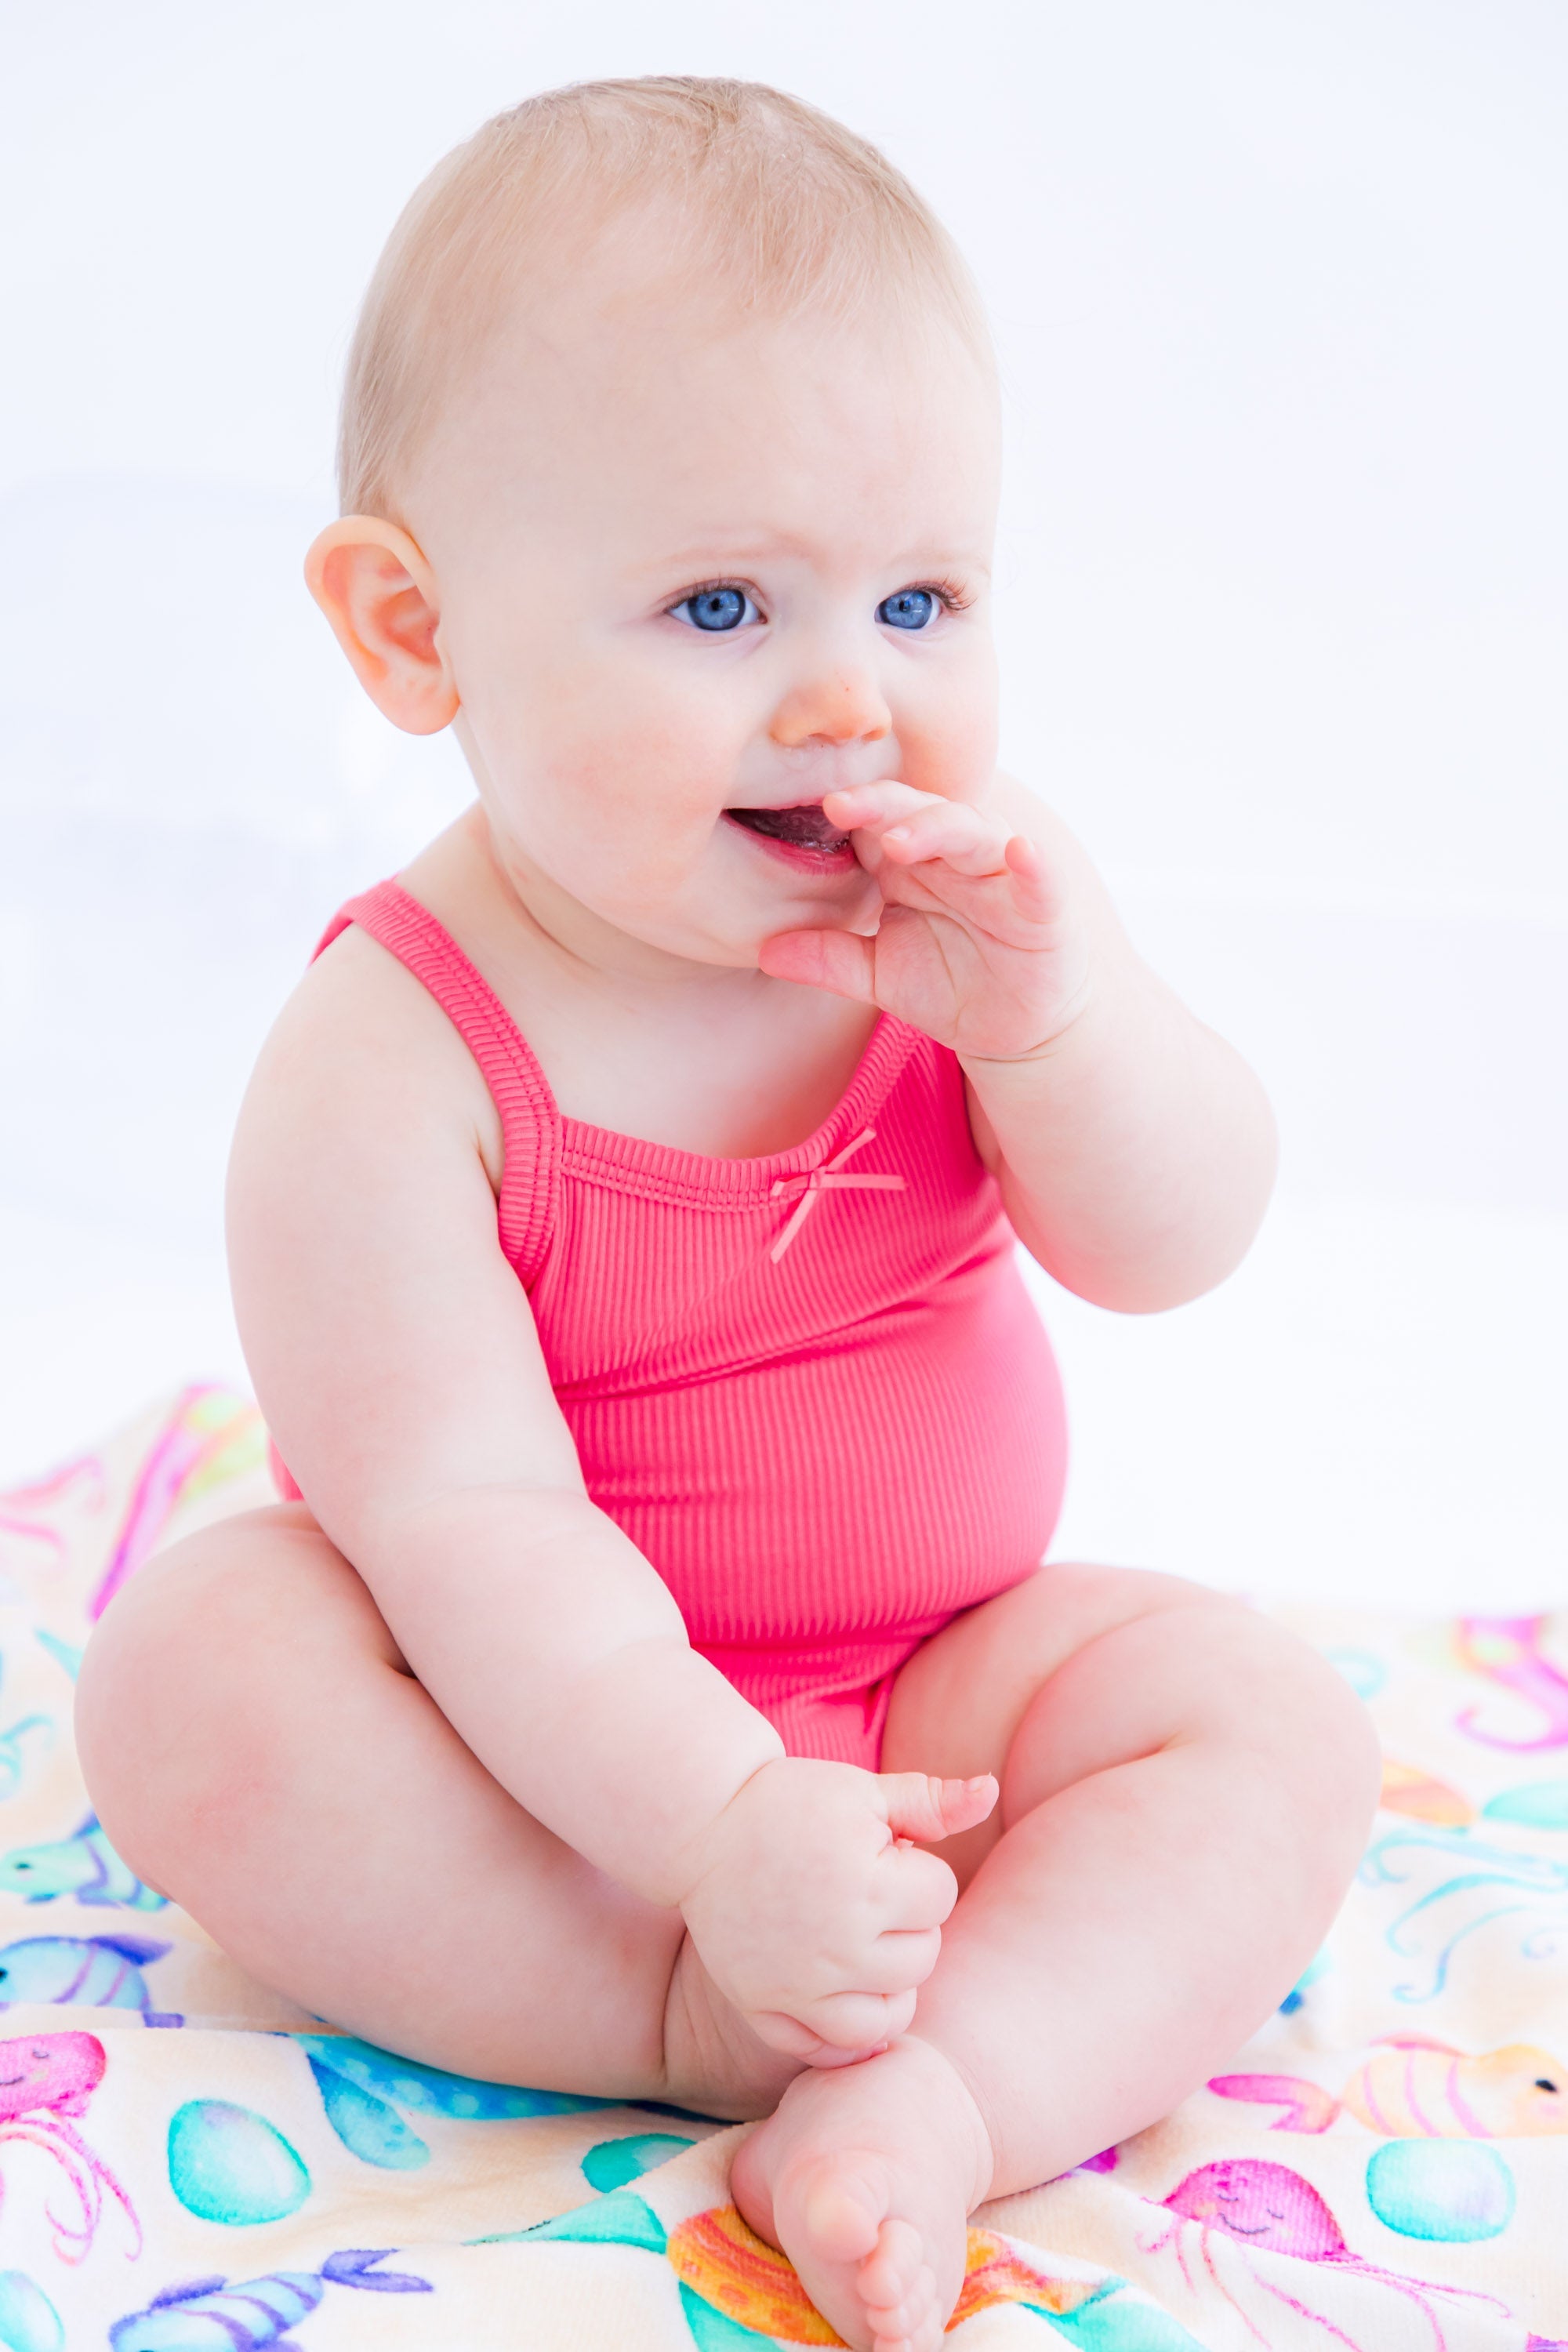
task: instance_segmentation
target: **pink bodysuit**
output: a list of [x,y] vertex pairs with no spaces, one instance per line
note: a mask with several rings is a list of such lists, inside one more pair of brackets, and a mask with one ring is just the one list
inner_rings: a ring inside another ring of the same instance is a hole
[[518,1027],[447,931],[411,894],[391,880],[347,902],[315,952],[355,922],[424,983],[457,1027],[489,1087],[503,1127],[504,1168],[498,1202],[499,1244],[527,1291],[555,1395],[574,1440],[589,1495],[650,1560],[679,1602],[692,1642],[779,1730],[789,1751],[876,1768],[893,1676],[920,1643],[961,1611],[1016,1583],[1038,1564],[1058,1516],[1065,1472],[1065,1423],[1056,1363],[1019,1275],[996,1184],[975,1154],[956,1056],[891,1016],[881,1017],[841,1101],[812,1138],[790,1150],[753,1160],[708,1158],[565,1118]]

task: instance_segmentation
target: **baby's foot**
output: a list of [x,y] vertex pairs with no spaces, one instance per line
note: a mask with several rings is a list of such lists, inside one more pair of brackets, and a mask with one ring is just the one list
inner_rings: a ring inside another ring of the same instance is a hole
[[808,2069],[789,2084],[776,2111],[742,2145],[734,2161],[731,2187],[741,2212],[751,2226],[789,2256],[817,2308],[857,2352],[933,2352],[963,2283],[968,2215],[987,2193],[993,2158],[980,2110],[955,2071],[930,2044],[908,2035],[876,2057],[839,2069]]

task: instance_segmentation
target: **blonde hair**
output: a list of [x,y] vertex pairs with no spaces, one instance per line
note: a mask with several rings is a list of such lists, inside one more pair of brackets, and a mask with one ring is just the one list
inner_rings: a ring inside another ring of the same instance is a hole
[[492,118],[430,173],[400,215],[369,285],[350,352],[341,414],[337,464],[342,510],[398,519],[397,499],[421,441],[528,274],[577,259],[605,225],[664,202],[680,219],[668,266],[715,282],[741,307],[787,316],[811,308],[842,320],[913,292],[988,359],[989,343],[973,280],[946,232],[909,182],[873,146],[804,100],[760,84],[686,76],[581,83],[542,94]]

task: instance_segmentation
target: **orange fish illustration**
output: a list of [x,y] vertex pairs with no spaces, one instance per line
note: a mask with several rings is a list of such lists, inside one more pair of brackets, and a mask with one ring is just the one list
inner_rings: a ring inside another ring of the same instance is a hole
[[1384,2137],[1495,2138],[1568,2133],[1568,2067],[1541,2047],[1518,2043],[1472,2056],[1417,2037],[1397,2037],[1379,2047],[1352,2075],[1338,2097],[1315,2083],[1288,2075],[1238,2074],[1211,2079],[1208,2089],[1227,2099],[1281,2107],[1271,2129],[1308,2133],[1325,2132],[1342,2112]]
[[[710,2207],[668,2230],[644,2198],[622,2189],[536,2227],[482,2242],[549,2241],[625,2244],[666,2256],[679,2282],[682,2310],[699,2352],[737,2352],[748,2341],[762,2347],[838,2347],[843,2341],[813,2305],[790,2262],[750,2230],[733,2205]],[[1047,2317],[1064,2317],[1126,2295],[1126,2283],[1110,2273],[1093,2280],[1062,2278],[1038,2269],[1026,2251],[992,2232],[972,2229],[968,2234],[966,2276],[949,2327],[994,2305],[1016,2303]]]

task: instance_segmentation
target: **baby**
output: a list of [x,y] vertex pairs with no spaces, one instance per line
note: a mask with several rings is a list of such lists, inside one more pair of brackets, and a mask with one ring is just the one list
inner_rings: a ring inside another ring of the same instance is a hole
[[760,2119],[734,2158],[733,2196],[851,2347],[931,2352],[956,2300],[972,2209],[1071,2167],[1163,2115],[1264,2021],[1318,1945],[1352,1869],[1374,1801],[1373,1740],[1342,1680],[1267,1620],[1199,1586],[1137,1571],[1042,1562],[1064,1475],[1060,1391],[1012,1243],[1085,1298],[1130,1313],[1171,1307],[1221,1281],[1249,1244],[1272,1181],[1272,1121],[1253,1075],[1140,963],[1083,852],[1046,807],[997,774],[989,571],[999,463],[995,373],[969,279],[921,199],[873,149],[795,100],[734,82],[653,79],[563,89],[492,121],[416,194],[373,282],[351,362],[341,450],[343,512],[310,551],[309,581],[366,692],[404,730],[457,730],[478,799],[399,875],[344,908],[265,1046],[239,1123],[230,1184],[232,1279],[248,1361],[294,1496],[169,1549],[112,1605],[81,1675],[79,1736],[93,1801],[117,1849],[257,1976],[360,2036],[460,2073]]

